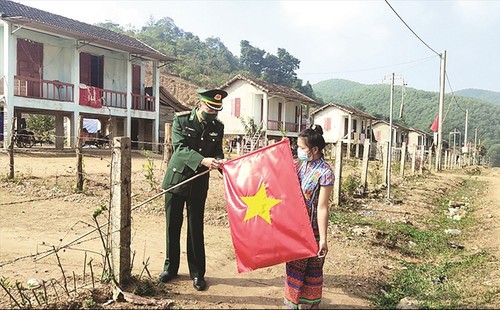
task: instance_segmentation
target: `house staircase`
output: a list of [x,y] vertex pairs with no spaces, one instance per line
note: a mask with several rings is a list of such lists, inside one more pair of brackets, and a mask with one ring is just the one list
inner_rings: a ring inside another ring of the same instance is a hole
[[244,153],[248,153],[253,151],[259,148],[260,141],[261,135],[261,130],[257,130],[253,135],[246,135],[245,138],[246,144],[245,142],[244,149]]

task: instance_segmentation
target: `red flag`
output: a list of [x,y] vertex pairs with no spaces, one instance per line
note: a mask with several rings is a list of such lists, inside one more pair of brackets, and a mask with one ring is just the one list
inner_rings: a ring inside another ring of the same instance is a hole
[[311,226],[292,157],[289,139],[279,142],[226,162],[223,166],[225,189],[225,194],[231,233],[237,261],[238,272],[249,271],[282,263],[292,260],[310,257],[317,255],[318,247]]
[[436,117],[432,124],[430,128],[433,132],[437,132],[439,127],[438,128],[439,120],[439,116],[436,116]]

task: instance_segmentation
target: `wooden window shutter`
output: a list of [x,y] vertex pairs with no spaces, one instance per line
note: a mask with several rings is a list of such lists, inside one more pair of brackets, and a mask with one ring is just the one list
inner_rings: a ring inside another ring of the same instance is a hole
[[327,117],[329,118],[325,118],[324,121],[324,127],[325,131],[330,131],[331,129],[331,118]]
[[232,108],[231,115],[232,115],[238,118],[240,117],[241,103],[241,99],[239,98],[234,98],[231,108]]

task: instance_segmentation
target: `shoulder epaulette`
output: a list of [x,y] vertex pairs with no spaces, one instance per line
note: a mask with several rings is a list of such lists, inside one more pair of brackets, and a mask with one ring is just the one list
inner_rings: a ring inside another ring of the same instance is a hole
[[190,115],[191,113],[191,111],[183,111],[181,112],[176,112],[175,115],[178,116]]
[[218,118],[217,118],[214,120],[220,123],[220,124],[224,125],[224,123]]

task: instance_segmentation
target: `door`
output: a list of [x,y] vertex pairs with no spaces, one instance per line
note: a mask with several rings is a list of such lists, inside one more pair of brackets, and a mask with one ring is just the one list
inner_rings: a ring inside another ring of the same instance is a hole
[[[133,64],[132,67],[132,94],[139,95],[141,94],[141,68],[139,65]],[[145,108],[142,103],[140,96],[132,96],[132,108],[135,109],[139,109],[144,110]]]
[[101,89],[103,88],[103,83],[104,61],[104,56],[95,56],[88,53],[81,52],[80,55],[80,83],[84,84],[88,86],[92,86],[97,87]]
[[[42,86],[41,79],[43,79],[43,44],[25,39],[17,39],[17,75],[21,77],[22,82],[20,86],[21,88],[20,94],[24,96],[40,98],[42,92],[41,89]],[[23,77],[28,78],[23,80]]]

